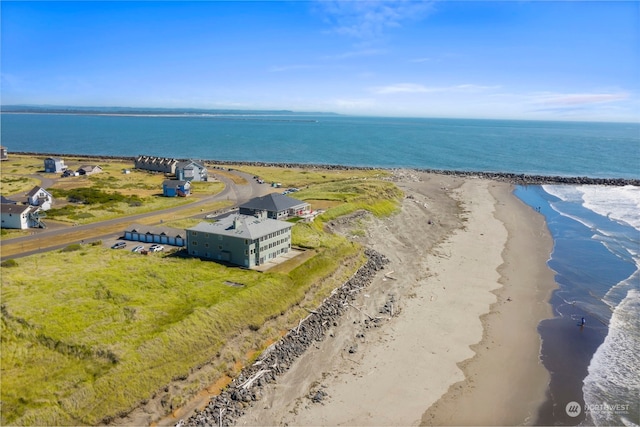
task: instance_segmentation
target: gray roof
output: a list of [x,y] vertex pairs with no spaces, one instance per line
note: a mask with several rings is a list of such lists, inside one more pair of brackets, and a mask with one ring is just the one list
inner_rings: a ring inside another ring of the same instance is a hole
[[308,203],[277,193],[271,193],[261,197],[254,198],[239,206],[242,208],[257,210],[264,210],[272,212],[278,212],[304,205]]
[[192,169],[193,168],[206,169],[206,167],[202,164],[192,160],[187,160],[189,161],[183,161],[179,162],[176,164],[176,168],[180,169],[184,169],[188,167]]
[[127,232],[131,232],[143,234],[164,235],[176,237],[184,237],[184,230],[170,227],[156,226],[145,225],[137,223],[134,223],[124,231]]
[[0,203],[5,204],[17,204],[18,202],[7,198],[4,196],[0,196]]
[[[33,210],[34,207],[29,205],[23,205],[7,203],[1,203],[0,206],[0,210],[2,213],[21,214],[28,210]],[[35,209],[38,210],[37,206]]]
[[230,215],[215,222],[202,222],[186,231],[194,231],[234,237],[245,239],[255,240],[274,232],[291,228],[293,224],[287,222],[266,218],[260,219],[254,216],[246,215]]
[[34,188],[27,193],[27,197],[31,197],[35,196],[38,192],[42,190],[43,191],[50,196],[51,196],[51,194],[43,188],[39,186],[35,186]]
[[84,165],[77,169],[78,171],[82,170],[87,172],[91,172],[95,170],[102,170],[102,168],[98,165]]

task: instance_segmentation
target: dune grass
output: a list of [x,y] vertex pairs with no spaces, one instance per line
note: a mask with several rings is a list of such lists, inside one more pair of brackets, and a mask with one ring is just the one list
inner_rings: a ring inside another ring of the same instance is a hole
[[[1,374],[2,425],[94,425],[127,413],[176,378],[186,377],[196,367],[211,362],[227,375],[232,375],[238,364],[246,362],[246,352],[227,348],[235,338],[253,334],[267,322],[285,314],[290,327],[307,314],[298,304],[317,304],[342,280],[352,274],[364,261],[363,248],[325,230],[324,222],[359,209],[366,209],[379,216],[388,215],[396,210],[401,193],[392,183],[364,178],[349,177],[312,185],[296,194],[295,198],[334,201],[338,202],[312,223],[297,223],[293,228],[293,244],[314,249],[314,255],[292,269],[263,273],[225,266],[169,253],[142,255],[107,249],[100,246],[81,245],[73,251],[59,251],[18,259],[16,265],[1,267]],[[256,351],[266,339],[277,339],[282,330],[262,331],[259,339],[249,339]],[[172,402],[184,402],[182,397],[174,396]],[[229,281],[243,286],[228,286]]]
[[360,180],[369,179],[380,179],[389,175],[389,171],[379,170],[361,170],[357,169],[341,170],[331,170],[319,168],[294,168],[274,167],[244,166],[235,167],[236,169],[261,178],[268,184],[275,182],[282,184],[283,189],[292,187],[301,188],[320,183],[325,183],[331,181]]
[[[191,368],[207,362],[229,338],[247,329],[256,329],[269,318],[286,310],[302,299],[311,285],[337,268],[340,260],[359,251],[354,245],[343,243],[309,260],[287,275],[255,272],[187,258],[156,254],[147,256],[89,246],[73,252],[58,252],[20,259],[18,267],[2,268],[2,418],[2,424],[31,424],[47,425],[95,424],[115,414],[125,413],[176,376],[188,373]],[[37,281],[32,280],[29,272],[40,273]],[[229,286],[226,282],[242,283],[242,287]],[[83,269],[68,267],[83,265]]]

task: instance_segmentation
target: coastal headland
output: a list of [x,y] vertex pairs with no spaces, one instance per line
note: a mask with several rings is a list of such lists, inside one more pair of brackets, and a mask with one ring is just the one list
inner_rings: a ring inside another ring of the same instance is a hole
[[[398,213],[379,218],[361,210],[326,222],[326,228],[366,247],[368,262],[297,326],[237,375],[225,389],[199,395],[166,418],[166,409],[154,398],[125,415],[107,420],[109,424],[124,425],[222,424],[253,425],[457,425],[466,424],[493,425],[535,424],[536,409],[543,401],[549,378],[539,359],[540,339],[536,329],[539,321],[552,315],[547,301],[555,285],[552,273],[546,265],[553,245],[542,216],[512,195],[513,184],[569,183],[573,184],[640,185],[640,180],[533,176],[480,172],[392,170],[389,179],[405,193]],[[359,168],[326,165],[272,164],[254,162],[236,164],[246,166],[347,170]]]

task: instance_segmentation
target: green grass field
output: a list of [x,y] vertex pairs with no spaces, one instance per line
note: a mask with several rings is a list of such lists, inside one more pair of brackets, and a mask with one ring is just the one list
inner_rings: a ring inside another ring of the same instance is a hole
[[[205,363],[221,349],[226,340],[248,329],[256,330],[268,319],[288,309],[303,298],[310,287],[337,268],[336,260],[356,256],[359,248],[343,242],[293,270],[289,275],[260,273],[187,258],[155,254],[148,256],[88,246],[76,251],[19,259],[17,267],[2,267],[2,424],[53,425],[96,424],[106,417],[127,412],[173,378],[188,373],[192,367]],[[229,286],[227,282],[242,283],[242,287]],[[33,280],[29,272],[37,274],[39,280]]]
[[[293,229],[293,244],[314,249],[316,254],[287,272],[261,273],[164,253],[141,255],[124,250],[113,250],[83,244],[73,251],[59,251],[17,259],[17,265],[1,267],[1,375],[2,425],[94,425],[128,412],[176,378],[185,378],[194,368],[212,362],[220,376],[233,374],[234,366],[246,362],[246,348],[229,348],[236,337],[254,334],[252,350],[257,350],[265,341],[276,339],[282,330],[261,330],[265,322],[282,317],[287,318],[282,327],[292,327],[307,314],[298,304],[316,305],[364,261],[362,248],[342,237],[328,233],[323,226],[324,222],[359,209],[366,209],[379,216],[392,214],[397,208],[401,193],[393,184],[366,176],[348,177],[321,183],[315,182],[294,196],[300,199],[337,201],[336,205],[312,223],[297,223]],[[230,286],[228,282],[241,283],[241,287]],[[192,391],[205,385],[193,384]],[[178,395],[176,402],[185,401]]]
[[282,184],[283,189],[294,187],[301,188],[320,183],[326,183],[330,181],[360,180],[369,179],[380,179],[384,177],[389,176],[389,172],[381,170],[331,170],[316,168],[290,168],[247,166],[232,166],[233,168],[261,178],[268,184],[275,182]]

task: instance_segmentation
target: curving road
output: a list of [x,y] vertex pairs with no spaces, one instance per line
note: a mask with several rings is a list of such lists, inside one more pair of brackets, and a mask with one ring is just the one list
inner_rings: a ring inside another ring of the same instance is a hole
[[[142,219],[158,217],[157,221],[151,223],[156,225],[161,223],[160,217],[166,217],[202,205],[218,201],[231,201],[234,207],[244,203],[252,198],[264,195],[272,191],[272,188],[264,184],[258,184],[251,175],[235,170],[229,172],[246,180],[247,184],[237,184],[230,178],[224,175],[216,173],[215,169],[209,172],[226,185],[220,193],[210,196],[206,196],[195,202],[177,207],[83,225],[73,226],[52,227],[45,229],[35,229],[31,235],[0,241],[0,256],[2,260],[26,256],[41,252],[59,249],[73,243],[86,242],[116,238],[122,235],[122,230],[132,223],[138,222]],[[43,180],[41,185],[45,188],[52,185],[44,186],[48,183]],[[193,217],[201,217],[201,214]]]

